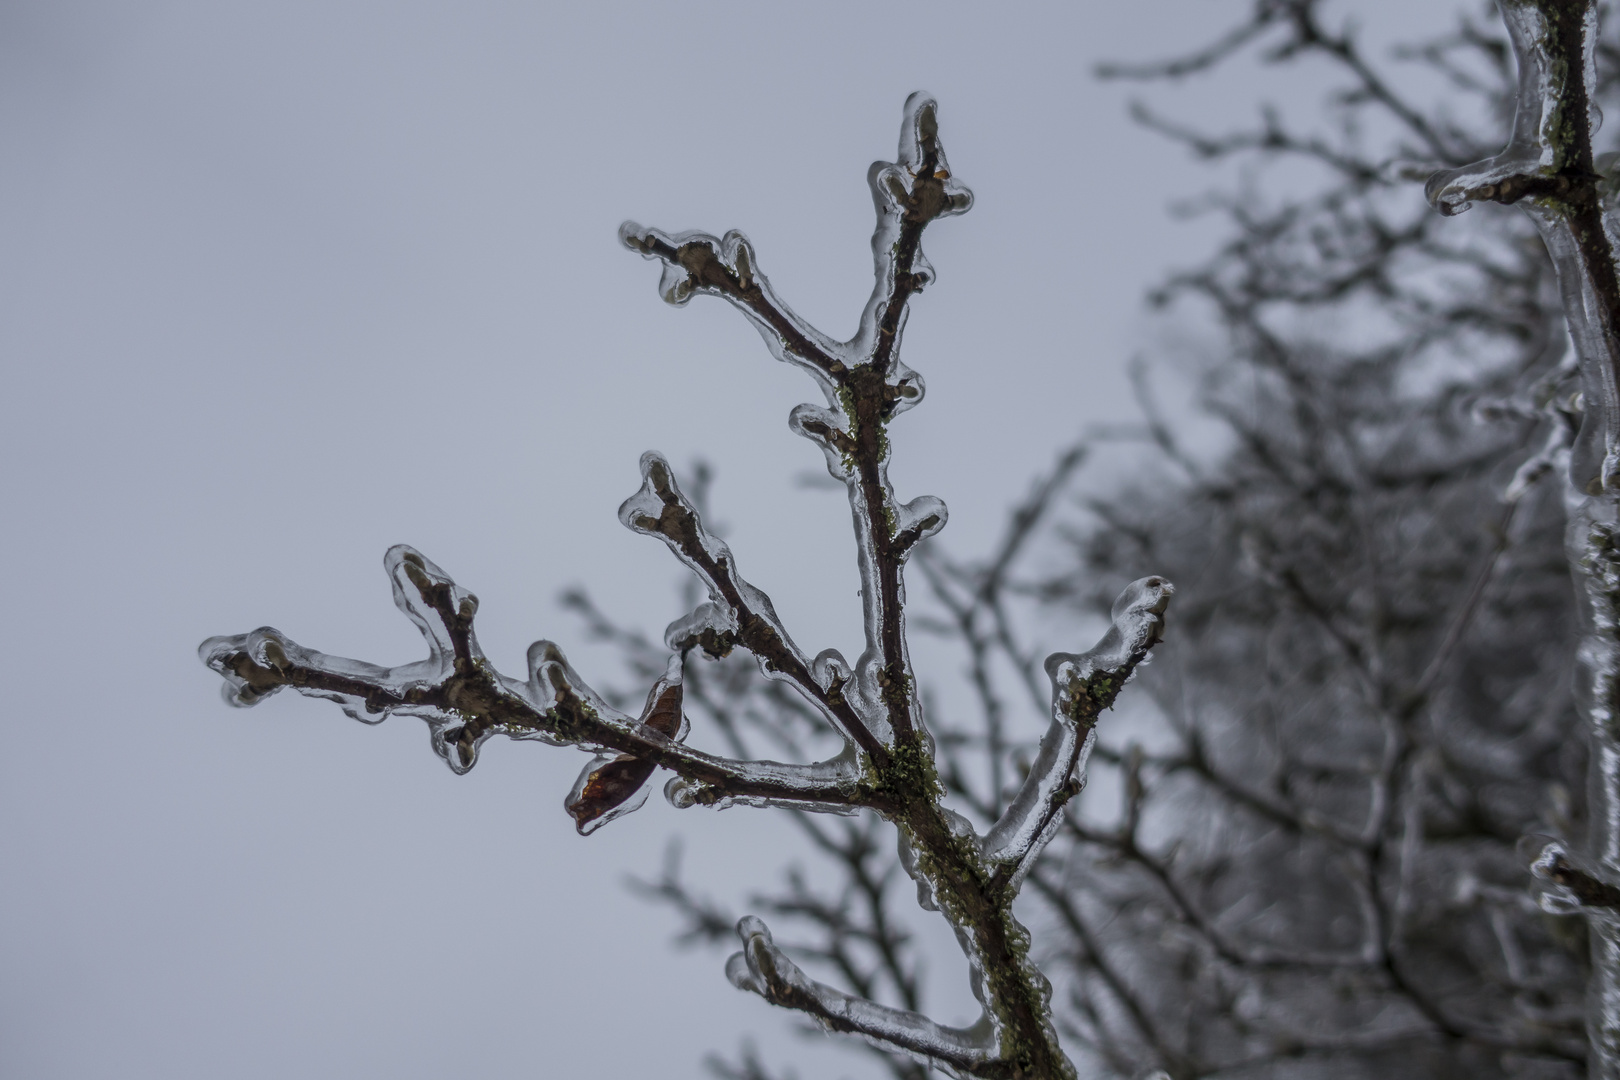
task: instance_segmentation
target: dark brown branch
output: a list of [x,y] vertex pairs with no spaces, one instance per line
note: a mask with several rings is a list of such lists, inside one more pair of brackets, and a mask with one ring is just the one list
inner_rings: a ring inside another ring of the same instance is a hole
[[[945,507],[933,498],[897,505],[886,476],[889,420],[922,399],[922,380],[898,360],[898,344],[910,298],[933,279],[921,249],[922,232],[936,218],[966,212],[972,195],[951,176],[938,135],[934,103],[920,94],[908,99],[898,162],[874,164],[868,178],[879,218],[873,241],[876,282],[854,339],[839,345],[797,319],[776,297],[757,268],[748,241],[735,231],[722,240],[697,232],[674,237],[627,222],[620,234],[627,247],[666,263],[663,296],[676,304],[699,292],[725,297],[750,315],[777,356],[810,369],[827,395],[827,409],[802,405],[791,417],[794,429],[823,447],[831,472],[850,487],[860,558],[868,652],[855,673],[862,690],[895,742],[911,741],[917,728],[914,682],[904,640],[902,565],[911,548],[945,524]],[[851,702],[858,713],[866,702]]]

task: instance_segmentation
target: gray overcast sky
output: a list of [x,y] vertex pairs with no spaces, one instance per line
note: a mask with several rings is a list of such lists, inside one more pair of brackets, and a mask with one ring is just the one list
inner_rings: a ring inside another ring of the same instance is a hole
[[[675,611],[677,568],[665,550],[617,525],[643,449],[716,463],[715,507],[735,551],[808,649],[860,650],[854,567],[843,495],[792,486],[820,455],[785,429],[788,409],[815,394],[805,377],[771,361],[742,317],[712,299],[675,311],[656,299],[657,268],[616,245],[618,222],[748,233],[780,294],[831,334],[848,335],[870,287],[868,163],[893,156],[903,100],[918,87],[936,94],[951,166],[978,196],[971,214],[936,225],[925,243],[940,279],[913,307],[904,354],[929,382],[928,401],[897,424],[894,477],[901,499],[936,493],[953,511],[945,540],[960,551],[985,544],[1035,468],[1083,423],[1128,414],[1121,369],[1139,339],[1141,292],[1170,265],[1191,262],[1211,234],[1167,218],[1165,204],[1204,186],[1179,153],[1124,119],[1125,89],[1091,79],[1096,59],[1158,55],[1201,39],[1243,6],[1211,2],[627,4],[10,0],[0,6],[0,350],[5,378],[0,555],[11,573],[0,636],[8,749],[0,766],[0,1076],[32,1079],[701,1076],[700,1058],[751,1031],[806,1076],[869,1075],[861,1058],[795,1040],[784,1018],[725,983],[719,957],[671,949],[672,918],[625,895],[624,874],[655,869],[667,837],[685,831],[692,870],[734,905],[775,874],[790,833],[758,811],[678,815],[662,801],[581,841],[560,802],[584,758],[575,752],[496,742],[468,778],[452,777],[412,720],[366,729],[324,705],[283,695],[249,712],[227,711],[193,651],[203,637],[271,623],[312,647],[392,664],[418,656],[420,640],[392,607],[379,560],[390,543],[411,542],[481,596],[481,638],[499,666],[517,672],[534,637],[557,638],[587,675],[607,664],[554,602],[559,588],[585,582],[611,611],[656,633]],[[1193,96],[1186,109],[1243,120],[1248,104]],[[967,1020],[964,989],[941,1017]]]

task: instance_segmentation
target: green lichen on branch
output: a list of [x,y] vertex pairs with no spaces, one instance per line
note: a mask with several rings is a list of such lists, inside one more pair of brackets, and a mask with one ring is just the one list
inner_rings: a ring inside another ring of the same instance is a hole
[[944,797],[944,788],[939,778],[936,764],[921,734],[914,734],[891,745],[888,761],[878,765],[868,765],[867,776],[871,789],[878,798],[903,809],[921,802],[935,802]]

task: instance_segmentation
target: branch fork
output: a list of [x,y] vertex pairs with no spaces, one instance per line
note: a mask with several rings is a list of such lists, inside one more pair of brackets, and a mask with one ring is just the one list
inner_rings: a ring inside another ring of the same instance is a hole
[[1575,702],[1590,736],[1590,850],[1594,860],[1584,869],[1555,844],[1544,848],[1531,869],[1548,887],[1542,902],[1554,909],[1587,913],[1592,945],[1592,975],[1587,994],[1591,1076],[1614,1080],[1620,1070],[1620,924],[1610,905],[1620,873],[1620,696],[1620,621],[1616,617],[1616,529],[1620,522],[1620,275],[1591,140],[1598,120],[1593,94],[1596,88],[1597,3],[1593,0],[1498,0],[1520,71],[1513,135],[1501,155],[1432,178],[1426,190],[1432,204],[1446,215],[1466,209],[1472,199],[1519,204],[1535,223],[1553,264],[1579,371],[1583,417],[1568,458],[1566,554],[1576,581],[1582,638],[1576,652]]

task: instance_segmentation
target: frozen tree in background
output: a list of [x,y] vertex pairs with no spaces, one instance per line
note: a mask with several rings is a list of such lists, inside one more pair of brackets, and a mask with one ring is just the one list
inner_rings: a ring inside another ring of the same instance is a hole
[[[659,291],[674,305],[701,293],[728,299],[756,325],[775,357],[803,369],[824,393],[825,405],[801,405],[790,416],[791,429],[822,448],[829,473],[848,491],[857,543],[867,647],[853,665],[832,649],[809,658],[794,643],[765,595],[743,578],[727,545],[709,530],[663,458],[649,451],[641,460],[642,487],[619,510],[627,528],[664,541],[707,589],[707,598],[666,630],[662,662],[639,712],[621,711],[585,683],[551,641],[533,644],[523,680],[502,675],[486,660],[473,632],[477,600],[420,553],[398,545],[384,559],[397,606],[418,626],[428,646],[427,659],[392,669],[315,652],[271,628],[205,641],[200,654],[226,681],[227,700],[245,707],[285,687],[336,702],[353,718],[373,724],[398,713],[427,721],[434,750],[459,774],[472,768],[485,741],[495,734],[579,747],[593,753],[564,805],[585,833],[640,805],[658,767],[674,773],[664,792],[676,807],[748,805],[833,814],[868,813],[862,825],[827,833],[855,863],[854,840],[876,848],[878,818],[899,832],[899,861],[916,884],[918,903],[945,916],[962,947],[982,1016],[966,1029],[939,1025],[913,1007],[882,1004],[854,977],[850,992],[810,978],[752,914],[735,923],[743,947],[725,965],[732,982],[833,1031],[859,1035],[880,1048],[965,1078],[1055,1078],[1075,1076],[1051,1021],[1049,984],[1031,957],[1031,937],[1013,916],[1012,901],[1064,820],[1064,808],[1079,791],[1098,720],[1159,638],[1171,586],[1156,576],[1127,585],[1113,606],[1111,626],[1091,651],[1047,657],[1051,722],[1016,791],[981,829],[943,804],[945,792],[908,652],[903,568],[917,545],[945,525],[946,507],[933,496],[897,502],[887,478],[890,421],[922,400],[923,380],[898,357],[909,300],[933,280],[919,243],[927,224],[968,210],[972,196],[952,175],[939,140],[934,102],[915,94],[907,103],[897,162],[875,164],[868,176],[879,222],[872,241],[877,281],[854,340],[837,343],[803,321],[775,296],[741,233],[671,235],[626,222],[619,235],[628,247],[665,266]],[[794,716],[832,738],[832,753],[802,756],[785,736],[788,764],[747,754],[715,755],[689,747],[685,705],[689,658],[723,659],[737,650],[750,655]]]

